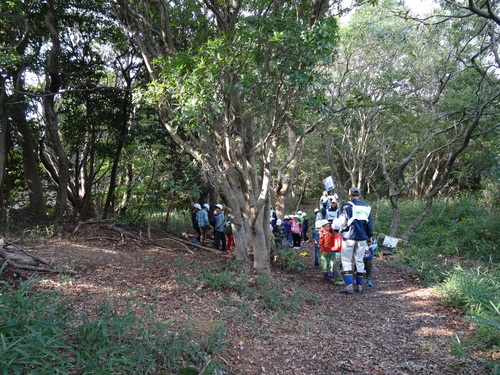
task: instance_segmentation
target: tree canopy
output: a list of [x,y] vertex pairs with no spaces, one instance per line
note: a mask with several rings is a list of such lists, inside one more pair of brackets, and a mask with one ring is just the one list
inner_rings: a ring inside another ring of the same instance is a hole
[[[225,1],[72,1],[12,0],[1,4],[0,39],[0,211],[5,216],[12,207],[26,207],[39,215],[52,214],[57,228],[68,218],[122,217],[132,222],[155,213],[185,208],[210,192],[232,213],[238,259],[246,259],[253,252],[253,267],[260,272],[270,272],[269,209],[274,206],[281,215],[297,204],[295,192],[301,190],[314,197],[322,190],[321,180],[331,173],[341,197],[350,186],[361,187],[365,193],[390,198],[393,218],[390,234],[408,240],[428,213],[434,199],[440,195],[478,191],[493,172],[498,171],[498,128],[500,61],[498,52],[499,4],[491,1],[441,1],[429,16],[416,16],[398,0],[355,2],[346,8],[344,2],[314,0],[301,2]],[[425,199],[427,206],[409,228],[400,228],[400,198]],[[351,17],[344,26],[339,19],[350,10]]]

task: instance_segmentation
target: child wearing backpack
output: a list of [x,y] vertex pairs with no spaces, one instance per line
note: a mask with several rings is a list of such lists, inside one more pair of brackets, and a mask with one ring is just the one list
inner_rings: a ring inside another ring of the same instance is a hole
[[302,233],[302,224],[301,224],[299,215],[295,215],[295,216],[291,224],[291,231],[293,243],[293,248],[296,249],[300,249],[301,245]]
[[335,221],[332,224],[333,228],[328,220],[325,219],[320,222],[321,226],[320,233],[320,240],[319,240],[321,255],[321,260],[322,272],[325,280],[334,280],[340,278],[340,254],[342,247],[342,238],[339,233],[340,227],[339,223]]
[[319,234],[319,232],[321,228],[321,221],[323,220],[319,220],[315,222],[315,227],[312,232],[312,238],[314,245],[315,252],[314,263],[314,268],[320,268],[320,263],[319,265],[320,257]]
[[372,238],[372,243],[371,245],[366,247],[365,252],[363,259],[363,260],[365,267],[365,272],[366,284],[367,286],[371,286],[373,285],[372,280],[372,269],[373,265],[374,251],[378,248],[378,244],[376,239],[374,235]]

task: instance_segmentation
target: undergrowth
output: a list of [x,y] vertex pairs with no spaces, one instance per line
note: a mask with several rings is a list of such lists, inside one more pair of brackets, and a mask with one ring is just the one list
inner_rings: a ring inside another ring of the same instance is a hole
[[113,311],[109,304],[100,307],[95,320],[69,309],[66,301],[55,293],[31,290],[32,284],[37,280],[31,279],[26,281],[21,281],[17,288],[12,288],[6,282],[0,281],[0,375],[19,374],[66,374],[70,373],[91,374],[121,374],[182,373],[189,369],[195,374],[212,374],[222,367],[215,357],[224,348],[223,339],[226,330],[222,324],[214,325],[209,333],[202,334],[192,325],[179,325],[173,320],[161,322],[157,320],[153,310],[145,308],[135,301],[135,306],[141,313],[133,313],[131,305],[123,315]]
[[[395,264],[410,271],[425,285],[433,287],[440,293],[443,303],[463,310],[467,320],[475,324],[477,335],[474,341],[463,341],[457,338],[451,345],[457,358],[475,347],[480,347],[487,353],[496,353],[500,348],[500,251],[497,243],[500,237],[499,203],[482,204],[479,198],[469,196],[456,199],[436,200],[429,215],[412,236],[407,246],[396,248]],[[405,201],[401,204],[402,233],[420,211],[425,203]],[[387,233],[390,225],[390,209],[387,202],[382,202],[382,207],[376,227],[380,232]],[[485,359],[485,367],[493,373],[500,374],[500,365],[487,355]]]
[[184,255],[180,253],[174,262],[177,271],[175,278],[180,284],[195,290],[212,289],[226,291],[233,297],[229,303],[238,307],[232,313],[236,316],[247,318],[253,314],[248,313],[249,308],[267,311],[267,315],[294,318],[296,313],[305,305],[317,305],[318,297],[296,286],[287,285],[276,277],[264,275],[250,276],[247,267],[242,263],[232,258],[224,265],[215,262],[207,268],[202,269],[201,265],[197,262],[189,263]]

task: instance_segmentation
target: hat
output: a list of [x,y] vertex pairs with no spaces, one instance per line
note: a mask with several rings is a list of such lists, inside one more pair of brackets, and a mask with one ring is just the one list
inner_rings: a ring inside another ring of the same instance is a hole
[[315,224],[315,228],[318,229],[322,227],[322,220],[318,220],[320,221],[316,221]]
[[300,211],[297,211],[297,215],[302,215],[302,211],[298,210]]
[[303,214],[302,212],[302,217],[306,217],[307,215],[308,214],[304,212]]
[[295,218],[300,218],[300,215],[296,214],[298,215],[294,215]]
[[284,220],[288,220],[291,218],[287,215],[285,215],[284,218]]
[[279,218],[276,222],[276,226],[277,224],[278,226],[282,224],[282,222]]
[[220,208],[218,209],[223,210],[223,206],[220,204],[216,204],[215,207]]
[[360,196],[361,194],[361,193],[360,189],[356,188],[357,187],[352,187],[351,189],[350,187],[349,193],[350,195],[355,196]]
[[322,220],[321,221],[321,226],[323,226],[327,224],[331,224],[330,223],[328,220],[324,219]]
[[319,209],[317,207],[314,211],[315,213],[319,212]]
[[202,204],[204,205],[202,206],[208,210],[210,209],[210,205],[208,203],[204,203],[206,204]]
[[216,216],[218,215],[218,213],[215,209],[215,211],[213,211],[213,215]]
[[332,224],[332,228],[336,231],[340,231],[341,227],[341,224],[340,219],[337,218],[333,220]]
[[200,204],[196,203],[195,203],[193,207],[197,209],[201,210],[201,208]]

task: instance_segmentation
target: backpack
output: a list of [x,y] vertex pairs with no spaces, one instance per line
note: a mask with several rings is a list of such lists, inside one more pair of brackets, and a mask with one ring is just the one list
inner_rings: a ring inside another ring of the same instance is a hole
[[301,222],[294,220],[291,227],[291,232],[297,234],[298,234],[302,231],[300,231],[301,227],[300,228],[300,223]]

